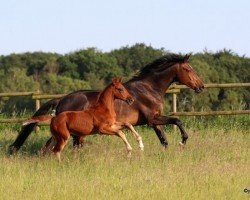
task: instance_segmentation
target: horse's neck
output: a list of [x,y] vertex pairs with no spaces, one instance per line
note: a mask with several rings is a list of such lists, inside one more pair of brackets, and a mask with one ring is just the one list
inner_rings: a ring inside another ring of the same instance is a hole
[[103,92],[101,92],[101,93],[98,100],[98,106],[102,106],[101,107],[108,110],[109,112],[114,113],[115,113],[114,108],[114,93],[111,85],[109,85],[109,86],[105,88]]
[[145,84],[140,84],[140,87],[145,87],[142,85],[150,86],[151,89],[155,92],[156,92],[162,97],[165,95],[166,91],[174,81],[174,80],[176,76],[176,70],[174,66],[167,69],[160,73],[153,73],[146,77],[140,80],[137,80],[129,81],[124,85],[128,86],[132,85],[136,82],[142,82]]

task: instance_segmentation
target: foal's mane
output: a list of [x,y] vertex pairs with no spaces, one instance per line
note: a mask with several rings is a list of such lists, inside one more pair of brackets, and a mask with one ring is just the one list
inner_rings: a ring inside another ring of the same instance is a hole
[[143,67],[130,81],[139,80],[140,80],[143,78],[144,78],[152,73],[157,71],[159,72],[164,70],[176,63],[183,62],[189,59],[189,55],[184,55],[171,53],[167,53],[167,54],[157,59]]

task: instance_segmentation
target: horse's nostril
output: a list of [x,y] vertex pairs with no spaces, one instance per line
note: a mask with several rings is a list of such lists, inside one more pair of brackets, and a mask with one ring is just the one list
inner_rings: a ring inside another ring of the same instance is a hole
[[198,93],[199,93],[203,90],[202,89],[197,87],[196,89],[195,87],[195,92]]

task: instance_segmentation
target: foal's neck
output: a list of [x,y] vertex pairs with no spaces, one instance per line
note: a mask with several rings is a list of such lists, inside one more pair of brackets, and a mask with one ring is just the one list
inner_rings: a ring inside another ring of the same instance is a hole
[[102,106],[102,107],[107,109],[111,112],[114,112],[114,101],[115,99],[114,92],[112,87],[114,86],[110,85],[106,87],[101,93],[98,100],[98,105]]

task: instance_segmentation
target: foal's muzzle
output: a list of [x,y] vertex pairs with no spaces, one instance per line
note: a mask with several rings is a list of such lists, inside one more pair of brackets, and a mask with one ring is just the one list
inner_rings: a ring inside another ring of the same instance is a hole
[[130,106],[134,101],[134,100],[131,96],[131,98],[126,99],[126,101]]

